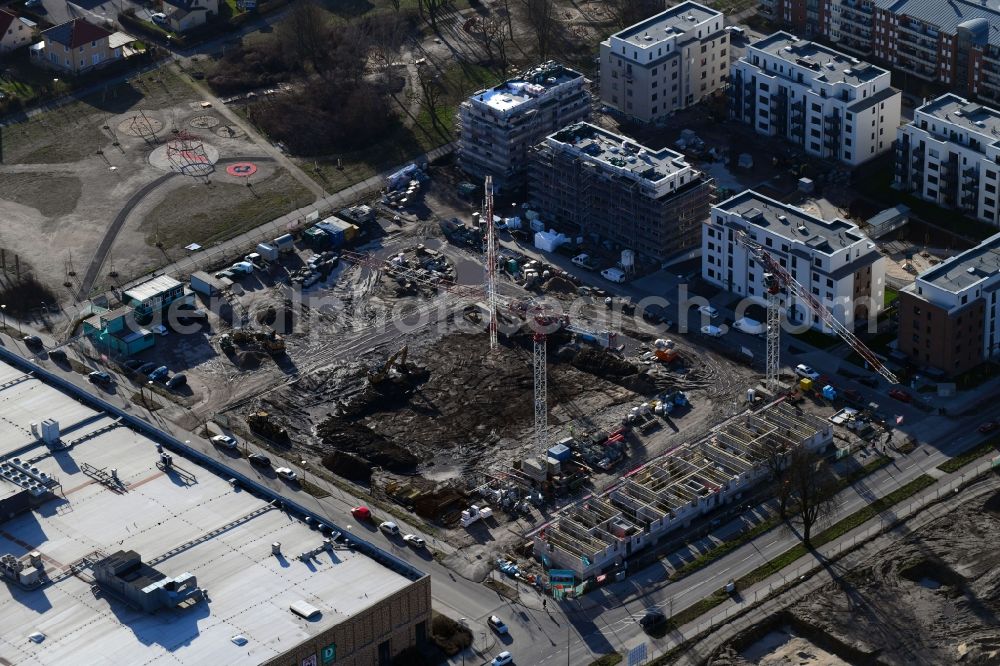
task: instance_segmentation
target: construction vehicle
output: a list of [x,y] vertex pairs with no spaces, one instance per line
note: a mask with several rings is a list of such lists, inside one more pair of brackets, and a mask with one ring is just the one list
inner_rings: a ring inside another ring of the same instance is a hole
[[253,432],[265,438],[275,442],[284,443],[290,439],[287,430],[272,420],[270,414],[265,411],[259,411],[250,414],[247,418],[248,425]]
[[656,359],[669,365],[678,360],[679,354],[674,345],[673,340],[657,339],[654,343],[654,348],[653,353]]
[[237,329],[230,335],[231,343],[242,346],[255,349],[266,352],[272,355],[280,355],[286,353],[286,346],[283,338],[274,331],[265,332],[259,331],[251,331],[244,329]]
[[406,363],[408,351],[408,346],[403,346],[400,350],[390,355],[384,364],[378,367],[370,369],[368,373],[368,380],[370,385],[378,385],[387,379],[394,366],[398,368],[398,372],[405,374],[409,372]]

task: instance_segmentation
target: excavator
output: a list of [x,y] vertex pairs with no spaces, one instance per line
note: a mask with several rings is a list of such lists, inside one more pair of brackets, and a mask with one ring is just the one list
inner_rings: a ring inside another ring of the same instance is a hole
[[403,346],[400,350],[390,355],[386,361],[382,366],[373,368],[368,371],[368,380],[370,385],[377,385],[383,382],[388,376],[394,366],[398,368],[399,372],[405,374],[409,373],[406,363],[408,351],[408,346]]

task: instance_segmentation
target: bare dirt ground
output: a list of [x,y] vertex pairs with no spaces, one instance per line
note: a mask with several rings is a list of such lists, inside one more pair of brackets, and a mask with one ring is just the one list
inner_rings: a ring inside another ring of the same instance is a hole
[[[93,285],[96,291],[140,275],[181,255],[180,247],[192,242],[208,243],[270,220],[311,200],[285,172],[263,159],[249,189],[242,180],[225,175],[224,163],[263,154],[241,131],[232,131],[212,108],[203,108],[196,93],[171,67],[165,67],[92,97],[0,129],[0,214],[6,222],[0,232],[0,246],[31,263],[37,277],[66,302],[77,294],[92,261],[116,217],[128,212]],[[219,155],[220,161],[207,186],[203,180],[176,174],[138,198],[138,205],[129,212],[127,202],[168,172],[149,163],[149,154],[175,136],[174,130],[190,132]],[[156,135],[151,135],[133,120],[141,110]],[[107,276],[112,264],[118,280]]]
[[[830,584],[734,641],[709,662],[714,665],[817,663],[886,664],[1000,664],[1000,634],[996,615],[1000,609],[1000,557],[994,545],[1000,525],[1000,477],[990,476],[962,491],[960,507],[905,536],[897,546],[879,552],[843,578]],[[793,655],[786,641],[802,641],[808,646]],[[837,661],[823,661],[822,651],[832,654]],[[784,640],[775,633],[785,633]]]

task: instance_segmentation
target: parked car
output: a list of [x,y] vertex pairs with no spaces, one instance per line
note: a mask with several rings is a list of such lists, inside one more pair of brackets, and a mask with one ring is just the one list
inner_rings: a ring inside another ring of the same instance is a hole
[[157,12],[150,14],[150,17],[153,22],[160,24],[165,24],[167,21],[167,17],[165,13],[161,12]]
[[35,335],[25,335],[22,340],[27,347],[31,349],[40,349],[44,346],[41,338]]
[[701,327],[701,333],[708,336],[717,338],[722,336],[725,333],[719,327],[712,325],[706,325]]
[[581,268],[588,270],[596,270],[598,266],[594,260],[589,255],[584,253],[585,254],[580,254],[572,258],[572,263]]
[[211,443],[221,448],[232,449],[230,450],[238,448],[238,443],[236,439],[227,435],[217,435],[210,438]]
[[849,402],[858,405],[862,405],[864,402],[864,398],[860,392],[854,389],[848,388],[842,391],[843,398]]
[[89,373],[88,378],[91,383],[108,386],[114,382],[110,374],[104,371],[96,371]]
[[409,545],[417,549],[424,548],[426,544],[424,540],[420,537],[414,534],[407,534],[403,536],[403,541]]
[[621,284],[625,282],[625,273],[617,268],[611,267],[602,270],[600,274],[604,278],[612,282]]
[[638,621],[640,625],[647,633],[666,623],[667,619],[665,615],[661,612],[656,610],[647,611],[643,617]]
[[991,432],[1000,427],[1000,422],[996,421],[989,421],[979,426],[978,431],[985,434]]
[[242,262],[237,262],[232,265],[229,270],[235,273],[250,274],[254,272],[255,268],[254,264],[250,262],[246,261],[240,261]]
[[496,615],[493,615],[488,618],[488,625],[499,635],[505,635],[509,633],[507,625]]
[[795,372],[798,376],[812,380],[817,380],[820,378],[820,374],[809,366],[804,364],[800,364],[795,367]]
[[147,362],[143,363],[139,366],[137,371],[142,374],[149,374],[159,366],[154,362]]
[[165,366],[159,366],[148,374],[149,379],[153,381],[165,380],[169,373],[169,369]]
[[43,0],[26,0],[24,4],[25,8],[40,8],[43,4]]
[[718,317],[719,311],[714,307],[710,305],[703,305],[698,308],[699,312],[704,315],[710,317],[708,318],[714,319]]
[[351,513],[354,518],[360,520],[371,520],[371,512],[369,508],[365,506],[356,506],[351,509]]
[[387,534],[394,535],[399,535],[399,528],[397,524],[391,521],[387,521],[379,524],[379,529]]
[[152,331],[158,335],[165,336],[169,334],[169,330],[164,324],[158,324],[152,327]]
[[271,460],[266,456],[262,454],[258,453],[253,453],[248,456],[248,461],[252,464],[263,467],[271,467]]
[[280,467],[275,469],[275,473],[280,477],[288,481],[293,482],[298,480],[298,476],[296,472],[286,467]]
[[57,362],[64,363],[68,360],[66,352],[60,349],[54,349],[50,351],[49,350],[48,355],[50,359]]
[[888,391],[888,395],[893,398],[902,402],[907,403],[912,402],[912,396],[907,392],[901,389],[897,388],[893,388]]
[[174,375],[166,382],[166,386],[171,389],[178,388],[187,384],[187,380],[185,375],[180,373]]
[[514,663],[512,654],[508,651],[503,651],[496,656],[491,663],[492,666],[508,666]]

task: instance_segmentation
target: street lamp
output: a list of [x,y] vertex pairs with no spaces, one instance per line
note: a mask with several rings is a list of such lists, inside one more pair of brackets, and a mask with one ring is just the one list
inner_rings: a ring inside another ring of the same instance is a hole
[[2,316],[2,322],[4,331],[6,331],[6,323],[5,316],[6,308],[7,308],[6,304],[2,304],[4,305],[0,305],[0,316]]

